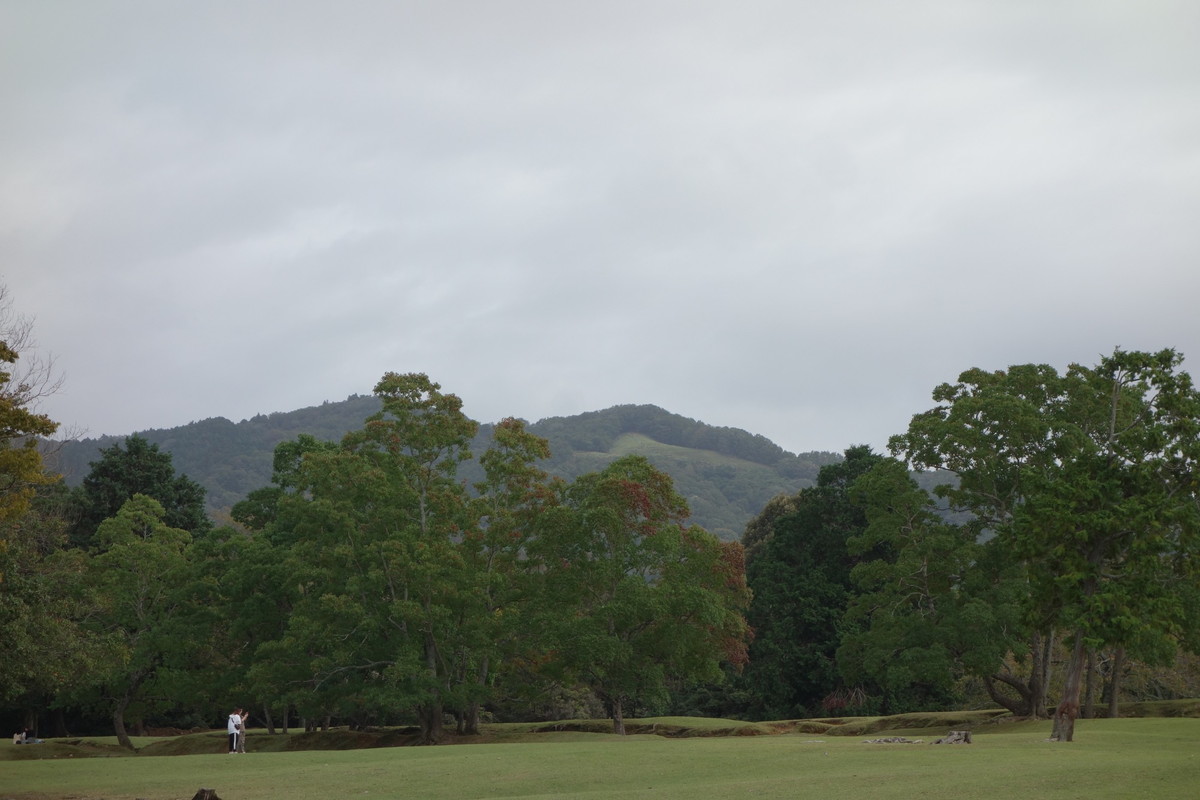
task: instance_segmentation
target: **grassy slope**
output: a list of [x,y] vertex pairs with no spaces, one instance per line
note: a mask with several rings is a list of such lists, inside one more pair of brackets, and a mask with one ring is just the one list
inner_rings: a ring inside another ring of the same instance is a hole
[[723,540],[732,541],[739,539],[747,522],[775,495],[793,493],[814,481],[784,478],[773,468],[717,452],[665,444],[639,433],[625,433],[618,436],[608,452],[575,451],[568,462],[571,475],[600,470],[615,458],[632,454],[644,456],[656,466],[672,475],[676,489],[688,502],[692,512],[692,520]]
[[[5,763],[0,768],[0,798],[104,798],[108,800],[190,798],[200,786],[215,788],[224,800],[423,797],[429,800],[514,797],[661,798],[823,798],[980,798],[1028,796],[1043,798],[1169,798],[1190,796],[1200,783],[1200,719],[1179,717],[1080,721],[1074,744],[1048,744],[1049,722],[984,723],[980,718],[908,715],[893,722],[906,727],[886,731],[931,741],[953,725],[974,724],[974,745],[937,747],[926,744],[867,744],[870,733],[834,736],[781,722],[749,726],[731,721],[670,718],[640,721],[666,734],[680,728],[698,735],[680,738],[642,733],[622,738],[596,732],[564,730],[571,724],[492,726],[489,743],[460,747],[391,747],[345,750],[258,752],[232,757],[219,753],[224,739],[220,733],[178,738],[204,741],[208,754],[184,758],[147,757],[156,749],[148,745],[139,757],[85,758],[65,756]],[[860,724],[878,734],[884,722],[847,719],[834,728]],[[764,731],[790,730],[780,735],[710,735]],[[255,745],[287,740],[263,735],[250,738]],[[48,748],[64,745],[37,745],[25,752]]]

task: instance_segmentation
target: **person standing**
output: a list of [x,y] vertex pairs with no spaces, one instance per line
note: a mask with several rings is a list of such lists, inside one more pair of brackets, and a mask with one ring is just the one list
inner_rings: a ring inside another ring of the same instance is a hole
[[238,740],[240,736],[242,725],[242,721],[239,708],[229,715],[227,726],[227,730],[229,741],[229,754],[234,754],[237,752]]
[[242,754],[246,753],[246,728],[248,720],[248,716],[244,710],[240,708],[236,712],[240,720],[238,733],[237,752]]

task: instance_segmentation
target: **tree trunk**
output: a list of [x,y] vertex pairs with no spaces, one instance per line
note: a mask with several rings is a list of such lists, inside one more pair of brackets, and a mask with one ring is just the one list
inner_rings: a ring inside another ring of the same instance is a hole
[[[1043,635],[1036,632],[1031,634],[1029,642],[1029,668],[1026,676],[1006,671],[997,672],[983,678],[985,688],[992,701],[1017,716],[1030,716],[1040,719],[1049,718],[1046,705],[1049,665],[1049,657],[1053,636],[1052,632]],[[1004,686],[1009,687],[1017,696],[1002,692]]]
[[1118,647],[1114,654],[1109,687],[1108,718],[1119,718],[1119,689],[1122,672],[1124,667],[1125,653],[1124,647]]
[[132,751],[135,749],[126,729],[124,718],[125,711],[130,702],[130,697],[127,695],[118,700],[114,708],[112,717],[114,729],[119,745]]
[[290,710],[290,705],[285,704],[283,711],[282,724],[282,734],[286,736],[288,733]]
[[1033,716],[1038,719],[1045,719],[1050,716],[1046,703],[1051,671],[1052,655],[1054,647],[1054,631],[1051,627],[1044,635],[1034,634],[1031,652],[1031,657],[1036,675],[1036,684],[1033,688]]
[[438,701],[421,706],[418,710],[418,719],[422,744],[437,744],[441,742],[444,736],[443,725],[443,715],[444,711],[442,703]]
[[[480,720],[481,704],[477,701],[473,701],[465,709],[461,732],[467,735],[480,735]],[[481,690],[487,685],[490,669],[489,657],[485,654],[482,658],[478,672],[475,679]]]
[[1095,695],[1098,682],[1097,665],[1097,654],[1095,649],[1088,648],[1087,652],[1085,674],[1085,685],[1081,713],[1082,718],[1089,719],[1095,719]]
[[[1014,715],[1020,717],[1033,715],[1033,698],[1028,686],[1024,685],[1018,678],[1007,673],[999,673],[994,675],[984,676],[984,685],[988,695],[996,704],[1004,708]],[[1016,692],[1017,698],[1001,693],[999,683],[1008,686]]]
[[264,703],[262,708],[263,716],[268,735],[275,735],[276,733],[270,709],[268,705]]
[[471,702],[463,714],[463,719],[462,734],[474,736],[480,735],[480,712],[481,708],[479,702]]
[[[435,697],[417,710],[423,744],[439,744],[443,737],[443,720],[444,706],[441,694],[435,689]],[[436,684],[438,680],[438,656],[437,645],[431,630],[425,630],[423,646],[425,661],[425,667],[431,682]],[[430,608],[427,601],[424,606],[428,613]]]
[[1071,659],[1065,679],[1063,698],[1055,712],[1051,740],[1063,742],[1073,741],[1075,721],[1079,714],[1083,674],[1086,660],[1083,631],[1075,630]]
[[52,709],[52,720],[51,724],[52,736],[57,738],[66,737],[70,735],[66,725],[65,713],[62,708]]
[[618,696],[613,698],[611,703],[612,715],[614,726],[614,733],[622,736],[626,735],[626,732],[623,715],[623,707],[622,698]]

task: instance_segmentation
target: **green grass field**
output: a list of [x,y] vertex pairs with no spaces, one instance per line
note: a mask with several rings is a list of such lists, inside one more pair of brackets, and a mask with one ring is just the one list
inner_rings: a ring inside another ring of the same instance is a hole
[[[13,758],[19,746],[5,745],[5,760],[0,760],[0,799],[188,800],[201,787],[214,788],[223,800],[327,800],[331,798],[412,798],[458,800],[477,798],[704,798],[820,798],[824,800],[979,798],[1187,798],[1200,791],[1200,718],[1138,718],[1079,721],[1074,743],[1048,743],[1049,722],[976,724],[972,745],[932,746],[945,727],[913,727],[856,735],[823,735],[799,731],[772,735],[747,735],[723,721],[660,720],[660,728],[676,734],[690,721],[701,731],[735,734],[670,737],[645,733],[622,738],[587,730],[534,731],[535,726],[496,726],[490,743],[443,746],[270,752],[263,748],[238,756],[221,755],[221,733],[187,737],[209,754],[155,757],[153,740],[138,740],[145,749],[135,756],[120,754],[102,739],[87,743],[100,757],[76,757],[66,744],[35,745]],[[864,740],[885,735],[924,739],[923,744],[868,744]],[[253,746],[282,743],[284,737],[251,736]]]

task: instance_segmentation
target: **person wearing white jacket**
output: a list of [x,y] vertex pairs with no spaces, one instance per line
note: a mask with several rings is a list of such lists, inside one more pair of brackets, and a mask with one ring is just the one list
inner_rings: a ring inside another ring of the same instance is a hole
[[239,712],[236,710],[230,714],[228,719],[227,730],[229,741],[229,754],[234,754],[237,752],[238,740],[241,733],[241,728],[242,722]]

